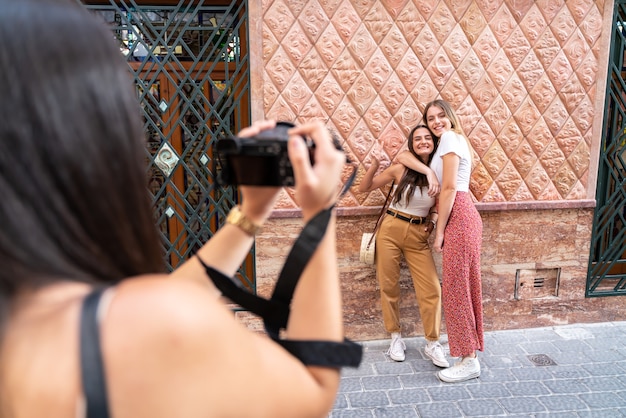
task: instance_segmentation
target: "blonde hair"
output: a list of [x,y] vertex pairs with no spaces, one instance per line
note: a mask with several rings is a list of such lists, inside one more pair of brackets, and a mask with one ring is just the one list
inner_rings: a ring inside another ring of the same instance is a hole
[[452,108],[450,104],[444,100],[438,99],[430,102],[425,106],[423,114],[423,121],[427,126],[427,114],[429,109],[433,106],[441,108],[444,112],[451,123],[451,129],[455,132],[465,137],[460,121],[456,113]]
[[[465,134],[462,127],[460,120],[456,113],[448,102],[441,99],[437,99],[430,102],[425,106],[423,114],[423,120],[426,125],[428,125],[427,118],[428,110],[434,106],[438,107],[443,110],[446,116],[451,122],[451,130],[456,133],[460,135],[465,139],[470,151],[470,155],[473,156],[473,148],[469,140]],[[473,167],[473,157],[469,159]]]

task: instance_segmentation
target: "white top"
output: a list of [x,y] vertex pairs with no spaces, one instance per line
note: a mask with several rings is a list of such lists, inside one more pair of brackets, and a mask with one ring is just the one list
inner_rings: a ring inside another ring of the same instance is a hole
[[399,202],[395,204],[393,202],[393,196],[397,188],[394,184],[394,188],[390,197],[392,201],[389,205],[389,208],[414,216],[427,217],[430,209],[435,203],[435,198],[428,196],[428,187],[421,187],[421,194],[419,186],[416,188],[407,206],[405,198],[408,191],[409,187],[404,190],[403,195]]
[[471,154],[467,141],[463,136],[453,131],[447,131],[441,136],[437,150],[433,157],[430,167],[435,173],[440,183],[442,182],[443,164],[443,156],[450,153],[454,153],[460,157],[456,186],[457,191],[468,193],[471,173],[471,165],[472,161]]

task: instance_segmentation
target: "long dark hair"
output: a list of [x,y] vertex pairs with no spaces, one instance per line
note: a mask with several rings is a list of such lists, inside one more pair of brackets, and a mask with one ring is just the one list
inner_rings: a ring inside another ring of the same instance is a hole
[[[427,176],[407,167],[405,173],[399,182],[392,201],[395,204],[399,203],[405,190],[408,188],[405,198],[405,204],[408,205],[412,196],[415,192],[416,188],[420,188],[420,193],[422,193],[422,187],[428,187]],[[421,159],[414,150],[414,135],[417,130],[421,128],[429,129],[426,125],[419,124],[410,131],[408,138],[408,150],[417,158],[421,161]],[[437,146],[437,141],[433,135],[434,147],[433,152],[428,157],[425,163],[429,166]]]
[[[129,276],[164,271],[163,253],[147,190],[146,155],[138,101],[125,63],[110,31],[82,6],[71,0],[0,0],[0,179],[0,309],[5,311],[13,296],[21,289],[36,288],[58,280],[70,280],[91,283],[115,282]],[[0,311],[0,326],[6,317]]]

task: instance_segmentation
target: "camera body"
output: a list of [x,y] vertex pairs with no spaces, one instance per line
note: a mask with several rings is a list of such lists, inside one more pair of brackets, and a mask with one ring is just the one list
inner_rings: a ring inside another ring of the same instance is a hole
[[[275,128],[262,131],[256,136],[244,138],[235,136],[219,139],[216,144],[216,150],[221,170],[218,176],[218,182],[223,185],[279,186],[293,186],[295,182],[292,166],[288,156],[287,145],[289,137],[288,130],[296,125],[288,122],[277,122]],[[314,145],[310,139],[303,138],[307,145],[312,164]]]

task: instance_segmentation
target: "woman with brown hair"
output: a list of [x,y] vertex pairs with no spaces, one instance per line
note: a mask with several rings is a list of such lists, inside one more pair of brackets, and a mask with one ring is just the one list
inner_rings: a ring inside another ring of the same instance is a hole
[[[359,185],[359,191],[365,192],[380,188],[393,182],[393,196],[376,235],[376,272],[380,287],[381,303],[385,330],[391,334],[391,344],[387,353],[394,361],[404,361],[406,347],[401,335],[399,311],[400,283],[400,263],[403,255],[409,268],[413,282],[427,343],[424,349],[425,355],[438,367],[450,366],[439,343],[441,322],[441,288],[428,240],[436,221],[436,215],[433,211],[436,197],[428,195],[428,182],[425,175],[399,164],[393,164],[375,176],[379,166],[379,159],[373,158],[372,163]],[[426,125],[418,125],[410,131],[408,138],[408,152],[425,164],[430,164],[436,143]]]
[[[306,123],[289,131],[288,153],[295,174],[295,191],[306,227],[322,218],[309,262],[304,267],[283,320],[289,319],[277,340],[251,331],[238,322],[207,275],[233,277],[250,250],[255,232],[270,214],[281,188],[240,186],[242,204],[196,255],[171,274],[165,274],[164,257],[147,188],[145,149],[139,104],[126,65],[110,30],[74,0],[0,0],[0,220],[0,418],[42,417],[263,417],[326,416],[332,407],[337,392],[343,360],[334,356],[344,345],[336,244],[334,204],[346,156],[334,147],[328,130],[320,123]],[[248,137],[275,126],[275,122],[265,120],[238,132]],[[315,142],[315,165],[311,164],[303,135]],[[321,358],[322,348],[332,346],[332,355]]]

